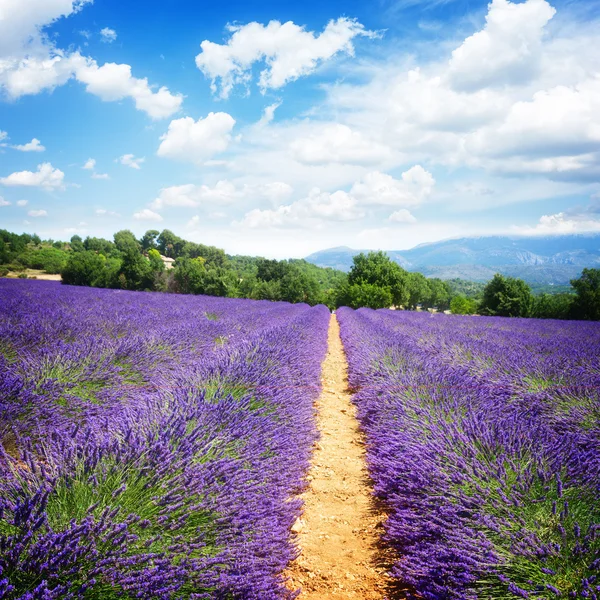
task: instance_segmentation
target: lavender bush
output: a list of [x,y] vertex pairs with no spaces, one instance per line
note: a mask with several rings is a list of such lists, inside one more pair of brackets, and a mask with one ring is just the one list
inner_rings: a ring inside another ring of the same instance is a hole
[[326,307],[67,287],[52,283],[0,280],[0,598],[20,599],[83,598],[292,598],[294,594],[285,590],[282,572],[297,551],[290,542],[289,529],[301,510],[299,501],[290,499],[300,490],[316,435],[312,404],[319,391],[319,373],[326,346],[328,315]]
[[368,440],[368,459],[376,493],[389,508],[385,539],[398,553],[393,575],[412,586],[414,598],[440,599],[579,598],[598,599],[600,591],[600,323],[591,323],[467,317],[345,308],[338,311],[342,334],[350,365],[350,383],[357,391],[355,399]]

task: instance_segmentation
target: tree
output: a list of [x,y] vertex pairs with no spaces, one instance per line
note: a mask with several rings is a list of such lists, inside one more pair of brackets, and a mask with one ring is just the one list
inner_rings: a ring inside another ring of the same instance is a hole
[[450,287],[448,283],[438,278],[432,278],[427,280],[429,290],[429,294],[425,302],[426,307],[434,307],[440,310],[446,310],[449,306],[451,294]]
[[123,254],[120,274],[124,276],[124,287],[129,290],[153,290],[154,273],[150,261],[140,254],[137,249],[130,247]]
[[568,319],[572,313],[575,296],[571,294],[542,294],[536,297],[533,306],[531,316],[535,318],[548,319]]
[[586,320],[600,320],[600,269],[594,268],[585,268],[578,279],[571,280],[571,286],[575,289],[577,296],[573,305],[573,313],[574,318]]
[[321,302],[321,296],[318,282],[314,278],[292,266],[280,281],[281,300],[294,303],[307,303],[311,305],[315,305]]
[[529,286],[522,280],[510,277],[505,277],[500,274],[496,274],[492,280],[487,284],[484,290],[483,297],[480,307],[481,314],[514,317],[526,317],[530,314],[533,303],[533,298]]
[[407,284],[408,297],[406,305],[412,309],[416,309],[418,305],[426,302],[429,298],[430,292],[428,281],[422,273],[415,272],[411,273],[408,273],[406,278]]
[[148,230],[144,235],[140,241],[143,250],[146,251],[157,248],[157,239],[160,234],[159,230]]
[[374,309],[385,308],[389,308],[393,303],[392,293],[389,287],[383,287],[368,283],[356,283],[346,285],[341,288],[337,303],[338,306],[347,306],[354,309],[365,307]]
[[175,268],[174,277],[180,292],[186,294],[201,294],[204,288],[204,278],[206,271],[203,261],[196,259],[179,259]]
[[471,315],[477,313],[477,304],[475,300],[466,297],[462,295],[458,295],[451,299],[450,305],[450,309],[453,314]]
[[70,245],[72,250],[76,252],[79,252],[85,250],[85,248],[83,244],[82,239],[79,235],[73,235],[70,240]]
[[84,250],[71,253],[68,261],[61,274],[63,284],[82,286],[93,286],[101,277],[104,266],[104,262],[101,256],[91,251]]
[[120,252],[125,253],[129,251],[136,251],[139,255],[140,249],[140,245],[133,233],[129,230],[121,230],[114,234],[114,241],[115,245]]
[[[350,286],[367,284],[388,289],[392,298],[392,303],[397,306],[406,304],[409,298],[408,283],[408,273],[392,260],[383,252],[370,252],[366,255],[361,253],[353,258],[353,265],[348,276],[348,282]],[[380,298],[384,298],[386,294],[379,294]]]

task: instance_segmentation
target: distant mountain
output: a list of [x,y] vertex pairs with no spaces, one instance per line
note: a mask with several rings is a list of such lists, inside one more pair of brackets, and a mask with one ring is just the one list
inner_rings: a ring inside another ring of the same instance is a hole
[[[487,281],[497,272],[524,279],[530,283],[563,285],[579,275],[584,267],[600,268],[600,234],[574,234],[570,235],[536,237],[496,236],[454,239],[420,245],[408,250],[387,252],[390,258],[409,271],[419,271],[427,276],[445,279],[459,278],[475,281]],[[346,247],[337,247],[312,254],[305,259],[309,262],[324,267],[331,267],[346,271],[350,270],[353,256],[366,250],[356,250]]]

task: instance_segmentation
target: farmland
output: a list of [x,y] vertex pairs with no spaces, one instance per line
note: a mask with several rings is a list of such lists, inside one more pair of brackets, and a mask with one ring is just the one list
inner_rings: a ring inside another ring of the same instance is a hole
[[414,597],[432,599],[597,598],[600,587],[600,362],[600,327],[595,323],[546,321],[432,315],[403,312],[341,309],[338,315],[350,369],[350,383],[354,390],[359,418],[367,436],[369,466],[376,494],[390,509],[384,539],[397,553],[392,575],[412,586]]
[[0,599],[124,598],[290,600],[296,596],[319,599],[377,598],[444,600],[599,598],[600,582],[600,323],[432,314],[421,312],[341,308],[332,320],[326,307],[251,300],[73,287],[46,281],[0,280]]
[[289,540],[289,530],[300,511],[300,501],[292,499],[301,487],[316,436],[312,404],[319,391],[320,364],[325,352],[329,314],[326,307],[77,288],[46,282],[2,280],[0,290],[0,598],[283,598],[288,596],[281,573],[297,552]]

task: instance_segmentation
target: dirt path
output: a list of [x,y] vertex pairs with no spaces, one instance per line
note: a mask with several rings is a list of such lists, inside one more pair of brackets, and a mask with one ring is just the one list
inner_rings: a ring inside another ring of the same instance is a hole
[[302,554],[289,568],[290,585],[292,589],[302,588],[301,600],[351,599],[382,600],[390,583],[384,566],[378,563],[380,557],[377,546],[384,515],[376,510],[371,494],[371,485],[366,471],[364,442],[347,387],[347,363],[339,334],[339,327],[336,317],[332,315],[329,330],[329,347],[322,371],[323,392],[318,402],[318,426],[321,433],[321,439],[314,452],[308,488],[302,497],[305,503],[304,514],[294,527]]

